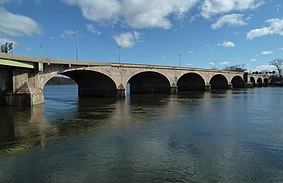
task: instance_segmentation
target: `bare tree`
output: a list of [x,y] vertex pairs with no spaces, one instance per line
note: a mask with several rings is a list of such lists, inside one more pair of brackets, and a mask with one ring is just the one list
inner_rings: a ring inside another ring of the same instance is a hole
[[222,70],[231,71],[243,72],[247,69],[244,69],[245,64],[243,64],[239,65],[241,64],[237,65],[227,66]]
[[269,64],[275,66],[277,68],[278,72],[280,78],[282,78],[282,74],[283,64],[283,60],[281,59],[275,59],[271,61],[270,60]]

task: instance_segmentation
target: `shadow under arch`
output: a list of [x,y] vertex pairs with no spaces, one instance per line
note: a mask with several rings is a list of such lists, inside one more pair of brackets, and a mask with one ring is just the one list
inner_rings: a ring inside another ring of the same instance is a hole
[[170,83],[166,77],[160,73],[151,71],[145,71],[147,72],[142,72],[135,75],[130,78],[128,82],[130,86],[129,85],[130,92],[128,93],[133,94],[147,94],[166,93],[170,93]]
[[259,78],[258,77],[257,82],[258,87],[262,87],[263,86],[263,82],[261,78]]
[[264,80],[264,86],[268,86],[268,79],[266,77]]
[[254,87],[256,86],[255,78],[254,77],[250,77],[250,80]]
[[187,73],[180,77],[177,83],[178,89],[178,91],[205,91],[205,82],[203,78],[198,74],[194,73]]
[[93,71],[79,70],[75,70],[77,71],[69,71],[62,73],[61,74],[69,77],[75,81],[77,83],[78,87],[78,94],[80,98],[102,97],[116,97],[117,93],[117,88],[115,83],[111,78],[106,75],[99,72]]
[[210,81],[211,89],[228,89],[228,82],[225,76],[221,75],[222,74],[219,74],[215,75],[212,77]]
[[233,86],[233,88],[244,88],[245,87],[245,83],[243,79],[241,78],[243,77],[238,76],[234,76],[236,77],[233,77],[231,82]]

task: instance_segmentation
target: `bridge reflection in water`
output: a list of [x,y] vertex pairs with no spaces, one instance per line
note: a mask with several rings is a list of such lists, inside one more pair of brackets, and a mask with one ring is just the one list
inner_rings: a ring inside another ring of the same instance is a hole
[[[212,93],[202,92],[191,92],[181,91],[178,95],[162,94],[155,95],[145,94],[130,96],[125,100],[114,98],[77,98],[75,94],[77,86],[73,85],[68,86],[47,86],[45,90],[48,94],[46,99],[47,103],[44,105],[37,105],[33,107],[1,107],[0,120],[0,148],[11,147],[15,149],[29,148],[40,144],[42,147],[46,145],[46,139],[52,137],[69,135],[73,133],[84,133],[88,131],[95,131],[101,127],[105,128],[105,125],[109,125],[113,128],[118,128],[133,124],[144,123],[144,115],[149,122],[162,119],[171,120],[176,119],[176,114],[180,113],[179,109],[183,99],[191,98],[192,100],[209,99]],[[226,92],[226,90],[221,90],[221,92]],[[57,92],[53,93],[54,88]],[[184,113],[189,112],[184,110]]]
[[130,95],[123,100],[115,98],[77,98],[77,86],[48,86],[44,89],[46,93],[45,104],[31,107],[0,107],[0,182],[129,182],[176,182],[180,180],[184,182],[220,182],[225,179],[229,182],[244,182],[249,179],[258,182],[266,180],[281,180],[283,164],[281,150],[283,145],[281,114],[276,109],[280,109],[281,103],[278,98],[282,97],[282,89],[265,88],[230,90],[194,91],[182,91],[176,95],[162,94]]

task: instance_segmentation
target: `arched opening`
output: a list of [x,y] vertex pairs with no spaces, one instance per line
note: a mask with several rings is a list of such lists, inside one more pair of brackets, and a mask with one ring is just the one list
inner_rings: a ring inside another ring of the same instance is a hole
[[258,87],[262,87],[263,86],[263,82],[261,78],[259,78],[258,77],[257,82]]
[[[76,82],[72,79],[69,77],[59,74],[52,78],[45,84],[44,89],[44,99],[46,107],[51,106],[58,106],[62,107],[61,104],[62,104],[66,101],[77,101],[78,99],[78,86]],[[49,112],[45,114],[49,115]]]
[[268,86],[268,79],[266,77],[264,80],[264,86]]
[[254,77],[250,77],[250,82],[253,83],[254,88],[256,85],[256,83]]
[[231,82],[233,86],[233,88],[244,88],[245,84],[244,80],[239,76],[235,76],[235,78],[234,76]]
[[49,80],[46,84],[47,86],[62,85],[76,85],[76,82],[72,79],[69,77],[59,74]]
[[227,89],[228,87],[228,82],[225,76],[218,74],[214,76],[213,76],[210,81],[211,89]]
[[159,73],[155,72],[141,72],[143,73],[139,73],[133,76],[128,82],[130,86],[130,94],[146,94],[165,93],[170,93],[170,84],[167,78],[163,75]]
[[117,95],[117,88],[115,83],[111,78],[104,74],[98,72],[92,71],[76,70],[78,71],[71,71],[63,73],[65,75],[73,79],[78,85],[78,94],[80,98],[103,97],[116,97]]
[[178,91],[205,91],[205,82],[203,78],[199,75],[195,73],[188,73],[180,77],[180,78],[177,83],[178,89]]

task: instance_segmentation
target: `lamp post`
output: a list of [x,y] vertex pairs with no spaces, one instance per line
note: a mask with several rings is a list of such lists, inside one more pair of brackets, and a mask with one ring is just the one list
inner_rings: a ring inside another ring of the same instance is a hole
[[76,58],[77,62],[79,58],[78,55],[78,33],[76,31]]
[[75,36],[76,36],[76,61],[80,60],[79,59],[78,50],[78,33],[76,32],[71,34]]
[[119,50],[118,48],[118,60],[120,64],[121,58],[121,46],[118,46]]
[[40,57],[43,58],[43,44],[41,44],[40,47]]

